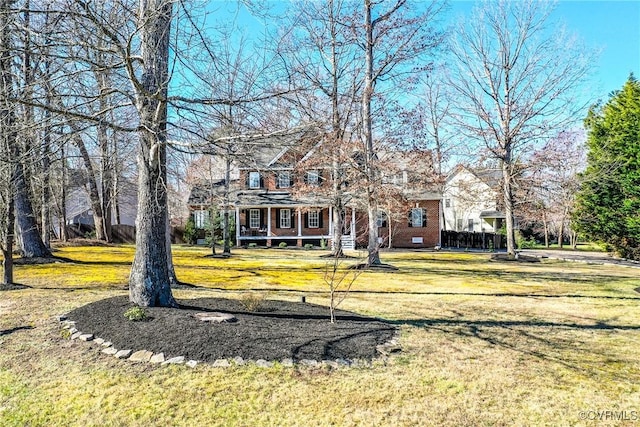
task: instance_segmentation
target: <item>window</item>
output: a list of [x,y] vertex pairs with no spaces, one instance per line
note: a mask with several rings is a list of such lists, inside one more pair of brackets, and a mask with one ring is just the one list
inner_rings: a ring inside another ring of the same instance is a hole
[[451,206],[451,200],[452,199],[449,198],[445,199],[445,206],[446,208],[450,208]]
[[291,228],[291,209],[281,209],[280,212],[279,224],[279,228]]
[[422,227],[426,226],[426,211],[421,208],[415,208],[411,209],[409,219],[409,227]]
[[199,229],[203,229],[207,227],[209,218],[209,211],[207,210],[198,210],[193,212],[195,227]]
[[377,214],[377,227],[387,227],[387,216],[385,212],[383,211],[378,211]]
[[260,228],[260,210],[258,209],[250,209],[249,212],[249,227],[252,228],[256,228],[254,229]]
[[260,173],[258,172],[250,172],[249,175],[249,188],[254,189],[256,189],[261,188],[261,180]]
[[289,188],[291,185],[291,173],[288,171],[283,171],[278,174],[278,188]]
[[463,219],[459,218],[457,219],[457,223],[456,230],[459,231],[463,231]]
[[468,219],[468,231],[472,232],[473,230],[474,232],[474,220],[472,219]]
[[308,171],[306,176],[306,180],[308,184],[313,185],[319,185],[320,181],[320,177],[319,172],[314,170],[315,171]]
[[308,212],[308,228],[319,228],[320,226],[320,211],[318,210],[312,210]]

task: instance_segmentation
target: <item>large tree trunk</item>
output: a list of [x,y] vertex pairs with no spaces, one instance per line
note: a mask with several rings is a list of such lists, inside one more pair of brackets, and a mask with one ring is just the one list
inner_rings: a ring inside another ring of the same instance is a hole
[[0,232],[2,239],[0,246],[2,250],[3,260],[2,264],[3,270],[3,276],[2,283],[9,284],[13,282],[13,249],[14,227],[13,182],[11,178],[14,174],[12,170],[18,166],[12,162],[18,153],[15,128],[15,117],[13,104],[10,100],[13,96],[12,59],[12,54],[9,48],[11,39],[10,29],[13,16],[10,12],[11,0],[0,0],[0,157],[0,171],[3,175],[0,179],[0,189],[3,193],[4,206],[0,206],[0,222],[3,228]]
[[140,42],[142,53],[142,75],[136,101],[140,119],[139,145],[137,159],[139,176],[138,181],[138,210],[136,222],[136,250],[129,280],[130,300],[140,306],[177,306],[172,294],[167,249],[167,227],[168,221],[166,181],[166,135],[168,68],[170,29],[172,14],[172,2],[168,0],[140,0],[139,19],[142,26],[140,33]]
[[51,253],[44,244],[37,226],[36,217],[34,213],[29,194],[29,187],[25,177],[24,168],[24,164],[20,162],[15,167],[12,180],[15,187],[14,197],[18,228],[21,235],[21,248],[22,256],[26,258],[45,257],[50,257]]
[[514,234],[514,214],[513,205],[514,207],[512,182],[513,178],[511,170],[511,166],[508,162],[502,161],[503,185],[503,193],[506,228],[507,252],[509,256],[515,257],[515,247],[516,249]]
[[363,131],[365,155],[365,166],[367,202],[368,228],[368,266],[380,264],[377,220],[377,201],[375,195],[375,157],[373,142],[371,105],[373,93],[373,46],[374,42],[373,38],[372,5],[370,0],[365,0],[365,30],[366,34],[365,57],[365,80],[363,92],[362,108]]

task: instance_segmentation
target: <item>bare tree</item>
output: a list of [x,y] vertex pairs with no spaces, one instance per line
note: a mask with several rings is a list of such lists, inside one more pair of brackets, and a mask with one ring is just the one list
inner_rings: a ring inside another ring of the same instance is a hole
[[2,283],[7,284],[13,283],[13,273],[14,213],[13,171],[16,166],[17,146],[15,124],[15,103],[12,102],[14,87],[13,79],[12,54],[10,47],[12,45],[11,34],[13,15],[11,9],[13,0],[1,0],[0,5],[0,247],[3,257],[3,272]]
[[583,50],[560,30],[550,31],[549,15],[552,9],[548,3],[533,0],[513,1],[499,0],[485,3],[458,29],[452,49],[456,61],[450,82],[457,93],[458,124],[463,134],[483,145],[489,157],[498,161],[502,172],[502,186],[507,234],[507,252],[515,256],[514,221],[515,210],[514,189],[520,170],[522,152],[577,119],[576,113],[584,106],[572,99],[577,86],[586,76],[590,63]]
[[[548,140],[540,149],[535,151],[531,157],[530,164],[530,172],[524,180],[524,186],[518,194],[524,203],[521,209],[524,214],[524,219],[532,223],[541,223],[545,240],[545,246],[549,247],[549,236],[552,229],[556,232],[559,247],[563,248],[564,238],[571,230],[570,217],[575,201],[575,196],[580,186],[579,173],[583,171],[586,164],[586,154],[584,144],[584,134],[574,131],[562,131],[556,136]],[[571,238],[572,243],[576,240]]]
[[376,222],[378,211],[378,200],[376,190],[380,175],[377,165],[377,148],[374,142],[374,118],[380,119],[379,113],[385,110],[378,105],[377,114],[372,109],[375,95],[379,101],[382,97],[382,86],[386,80],[395,80],[395,84],[400,85],[399,76],[405,77],[418,72],[410,66],[416,65],[416,61],[421,59],[441,42],[441,34],[433,31],[430,25],[443,6],[436,2],[418,5],[424,8],[420,11],[412,10],[416,5],[404,0],[384,1],[364,0],[363,13],[362,37],[364,58],[364,79],[361,104],[361,127],[363,158],[363,177],[366,183],[365,192],[368,221],[368,266],[381,264],[379,253],[378,228]]
[[171,292],[168,263],[167,244],[168,221],[166,172],[167,128],[167,98],[169,78],[169,47],[173,2],[169,0],[142,0],[139,7],[140,43],[142,65],[141,78],[129,74],[135,89],[136,105],[140,118],[140,127],[138,153],[137,159],[139,175],[138,180],[138,216],[136,222],[136,250],[129,280],[130,298],[133,302],[141,306],[177,306]]
[[[353,26],[358,4],[354,1],[344,0],[330,0],[325,3],[313,1],[296,2],[285,26],[285,42],[278,47],[290,70],[292,78],[301,89],[292,100],[296,109],[310,122],[314,122],[323,135],[314,155],[299,165],[300,173],[305,174],[310,170],[329,172],[331,185],[317,185],[314,180],[312,191],[321,193],[330,200],[333,216],[332,255],[343,257],[342,237],[344,233],[346,204],[350,198],[345,188],[350,176],[348,169],[353,149],[353,132],[362,82],[362,65]],[[305,185],[298,189],[301,194],[310,189]]]

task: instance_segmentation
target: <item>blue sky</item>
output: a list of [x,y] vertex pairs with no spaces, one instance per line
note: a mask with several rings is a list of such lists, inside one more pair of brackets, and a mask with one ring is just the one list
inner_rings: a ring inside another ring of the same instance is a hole
[[[640,79],[640,0],[622,0],[618,1],[606,0],[560,0],[551,18],[565,24],[569,31],[578,35],[585,43],[589,47],[600,51],[598,62],[594,65],[592,79],[593,85],[589,90],[594,100],[600,99],[607,100],[609,93],[622,87],[631,72]],[[452,17],[469,14],[477,2],[462,0],[452,0],[450,13]]]
[[[640,0],[559,0],[552,16],[553,20],[565,24],[568,30],[578,35],[588,47],[601,51],[597,63],[593,66],[592,87],[586,89],[594,100],[600,99],[606,100],[611,91],[620,89],[632,71],[640,79]],[[478,1],[468,0],[450,0],[451,9],[443,20],[445,24],[451,24],[461,15],[469,15]],[[236,23],[238,30],[251,34],[253,29],[260,31],[259,21],[249,16],[246,11],[240,10]],[[231,0],[212,0],[208,8],[216,10],[216,15],[231,16],[239,4]],[[273,4],[279,1],[257,0]]]

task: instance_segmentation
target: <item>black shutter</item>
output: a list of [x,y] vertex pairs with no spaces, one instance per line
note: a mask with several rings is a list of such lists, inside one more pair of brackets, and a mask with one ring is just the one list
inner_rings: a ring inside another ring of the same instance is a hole
[[305,172],[304,175],[304,183],[307,184],[309,183],[309,178],[308,180],[309,174],[309,172]]
[[413,226],[412,223],[412,210],[409,211],[408,223],[408,227],[412,227]]
[[281,209],[276,209],[276,228],[280,228],[280,227]]
[[262,174],[258,175],[260,176],[260,179],[259,184],[260,182],[260,187],[258,188],[262,188],[260,189],[264,188],[264,182]]
[[320,209],[319,211],[318,209],[319,224],[319,228],[323,228],[323,213],[324,211]]
[[305,228],[309,228],[309,226],[308,213],[305,213],[304,216],[304,226]]
[[427,214],[426,209],[422,209],[422,226],[425,227],[427,226]]
[[297,210],[293,209],[291,209],[291,214],[290,212],[291,218],[291,227],[295,229],[296,228],[296,224]]
[[292,187],[293,187],[294,183],[294,176],[293,172],[289,172],[289,186]]
[[250,188],[250,172],[247,172],[246,177],[245,184],[245,188]]

